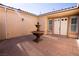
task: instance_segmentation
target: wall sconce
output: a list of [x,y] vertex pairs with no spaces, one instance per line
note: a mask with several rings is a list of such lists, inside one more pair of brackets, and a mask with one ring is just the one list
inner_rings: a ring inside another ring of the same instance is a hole
[[22,18],[22,21],[24,21],[24,18]]

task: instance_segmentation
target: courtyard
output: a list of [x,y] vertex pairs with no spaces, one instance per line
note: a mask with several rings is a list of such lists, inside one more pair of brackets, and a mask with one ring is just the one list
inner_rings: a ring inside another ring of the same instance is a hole
[[[10,6],[12,5],[8,5],[0,4],[0,56],[79,56],[79,4],[73,3],[72,5],[71,3],[67,4],[65,3],[64,5],[63,3],[57,4],[58,3],[54,4],[50,3],[52,4],[47,3],[49,4],[27,4],[21,3],[23,4],[13,4],[17,6],[19,5],[19,7],[15,7],[17,8]],[[36,13],[33,13],[32,12],[33,10],[31,9],[34,9],[35,12],[36,9],[39,10],[44,9],[45,6],[45,9],[48,8],[50,9],[51,8],[55,8],[56,6],[56,9],[54,10],[49,10],[50,12],[42,13],[36,12],[40,14],[37,15]],[[36,6],[34,7],[36,8],[30,8],[26,8],[28,5],[32,5],[30,7]],[[36,37],[41,39],[43,40],[34,40]],[[38,9],[37,8],[39,7],[37,6],[41,6],[43,8]],[[27,9],[28,9],[32,10],[31,12],[25,10]],[[24,11],[23,9],[23,5],[25,9]],[[49,7],[49,6],[52,6],[50,8]],[[20,6],[20,10],[19,8]],[[35,41],[36,41],[35,43],[34,41]],[[38,43],[37,41],[39,41]],[[55,4],[55,7],[54,6]],[[59,7],[61,8],[58,8]]]
[[10,39],[2,41],[1,43],[0,41],[0,55],[3,56],[79,56],[79,45],[78,47],[79,41],[78,43],[79,40],[77,39],[68,38],[62,37],[58,36],[60,37],[55,36],[51,35],[53,36],[49,35],[44,35],[40,38],[43,39],[37,43],[32,40],[36,38],[35,37],[34,35],[26,35],[28,36],[24,36]]

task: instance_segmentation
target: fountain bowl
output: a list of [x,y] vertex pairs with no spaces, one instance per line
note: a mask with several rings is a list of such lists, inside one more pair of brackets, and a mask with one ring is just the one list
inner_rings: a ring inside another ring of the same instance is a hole
[[41,40],[40,37],[41,36],[42,36],[44,32],[42,31],[34,31],[32,32],[34,36],[35,34],[36,38],[32,41],[39,42]]

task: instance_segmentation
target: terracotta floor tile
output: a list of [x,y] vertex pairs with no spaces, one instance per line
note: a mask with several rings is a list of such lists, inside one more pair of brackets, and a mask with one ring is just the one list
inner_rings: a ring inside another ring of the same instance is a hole
[[58,37],[48,35],[44,35],[40,38],[43,39],[43,40],[38,43],[33,42],[33,39],[35,39],[35,36],[33,35],[28,35],[26,36],[15,38],[10,39],[2,41],[1,43],[0,41],[0,55],[3,56],[64,56],[62,55],[67,56],[75,56],[75,55],[79,56],[79,44],[78,46],[79,42],[77,42],[77,39],[66,38],[62,38],[58,39]]

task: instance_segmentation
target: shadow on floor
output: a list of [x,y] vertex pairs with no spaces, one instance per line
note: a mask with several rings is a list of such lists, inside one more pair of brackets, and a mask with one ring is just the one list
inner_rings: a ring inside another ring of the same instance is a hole
[[28,55],[27,51],[22,50],[23,48],[19,45],[20,44],[18,43],[31,41],[36,37],[32,35],[26,35],[28,36],[24,36],[10,39],[5,40],[1,42],[0,43],[0,55],[3,56],[20,56],[24,55],[22,56],[27,55],[28,57]]

